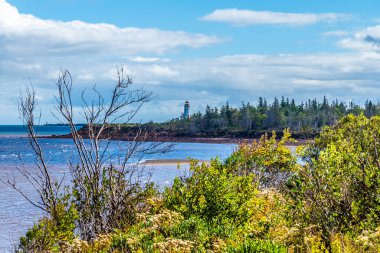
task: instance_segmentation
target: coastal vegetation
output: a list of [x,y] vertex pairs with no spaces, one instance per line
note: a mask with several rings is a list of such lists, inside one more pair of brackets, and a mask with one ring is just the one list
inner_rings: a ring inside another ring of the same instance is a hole
[[[256,106],[245,102],[239,107],[232,107],[228,102],[220,107],[216,107],[212,108],[207,105],[204,112],[197,112],[187,117],[179,117],[166,122],[160,123],[149,122],[142,125],[138,124],[119,124],[113,128],[118,132],[113,136],[117,139],[124,139],[129,140],[133,139],[136,133],[143,127],[149,139],[158,139],[164,141],[196,141],[201,142],[202,140],[217,141],[216,139],[222,139],[226,142],[236,139],[258,139],[262,135],[269,132],[275,131],[278,137],[281,137],[283,129],[288,128],[291,130],[293,138],[298,139],[311,139],[317,136],[324,126],[331,126],[343,117],[352,114],[357,116],[362,114],[369,118],[380,113],[380,105],[368,100],[367,100],[362,107],[352,102],[348,104],[334,99],[331,103],[325,96],[321,102],[316,99],[309,100],[297,104],[294,99],[286,98],[282,97],[279,101],[276,97],[271,104],[264,98],[260,97]],[[83,136],[87,136],[87,128],[85,125],[80,132]]]
[[94,88],[97,99],[89,102],[84,97],[84,113],[87,123],[88,140],[84,140],[75,126],[71,101],[72,81],[69,71],[63,72],[57,83],[58,90],[56,116],[71,127],[71,135],[80,161],[69,164],[72,180],[71,185],[65,185],[51,177],[34,129],[37,104],[35,93],[32,88],[27,89],[20,101],[20,112],[28,131],[31,146],[37,158],[37,168],[34,174],[26,170],[19,170],[33,186],[38,194],[38,200],[30,199],[14,181],[7,182],[32,204],[44,211],[45,217],[41,219],[21,237],[16,252],[280,252],[380,252],[380,164],[378,147],[380,143],[380,116],[364,115],[358,108],[358,113],[343,116],[332,125],[323,127],[314,140],[298,147],[295,152],[287,145],[294,141],[290,129],[285,127],[279,139],[274,130],[271,134],[264,134],[257,140],[240,144],[229,158],[222,160],[216,158],[208,162],[191,161],[189,173],[175,179],[170,186],[162,190],[152,183],[143,181],[141,176],[143,172],[135,163],[129,163],[132,156],[142,157],[145,153],[166,152],[171,148],[163,143],[146,143],[137,137],[145,133],[143,126],[133,142],[126,142],[127,147],[121,148],[118,163],[109,162],[105,155],[109,143],[116,133],[113,123],[123,115],[130,121],[144,102],[150,101],[150,94],[140,89],[132,89],[132,80],[118,69],[118,79],[108,103]]
[[365,116],[369,117],[380,114],[380,105],[367,100],[363,107],[351,102],[347,104],[341,101],[335,100],[330,103],[325,96],[321,102],[315,99],[305,101],[298,104],[293,99],[282,97],[281,100],[275,97],[272,103],[267,102],[265,98],[259,97],[257,106],[242,102],[241,106],[236,108],[230,106],[228,102],[220,107],[221,108],[206,106],[204,113],[198,112],[193,114],[188,118],[176,118],[165,124],[168,125],[174,125],[176,129],[181,129],[184,134],[203,134],[206,136],[219,136],[223,135],[241,137],[259,137],[265,131],[281,131],[287,127],[295,134],[313,135],[324,126],[333,124],[339,119],[349,114],[359,115],[363,113]]
[[[122,212],[117,214],[109,210],[103,214],[110,218],[121,217],[113,224],[108,218],[106,226],[110,229],[97,232],[91,238],[86,236],[79,224],[90,221],[81,220],[81,207],[77,203],[75,186],[71,188],[59,200],[55,216],[49,215],[37,223],[20,241],[19,252],[39,251],[94,252],[378,252],[380,248],[380,229],[378,225],[380,220],[380,179],[378,150],[380,139],[380,117],[374,116],[369,119],[363,115],[348,115],[332,126],[324,128],[314,142],[298,147],[296,156],[285,144],[292,140],[290,132],[286,129],[281,140],[263,135],[259,141],[241,144],[227,160],[221,161],[216,158],[209,163],[192,162],[189,175],[175,179],[171,186],[160,192],[152,185],[125,185],[123,190],[133,193],[122,204]],[[98,206],[102,210],[107,210],[104,204],[113,193],[104,189]],[[104,182],[105,188],[114,186],[113,180]],[[296,159],[303,159],[301,163]]]

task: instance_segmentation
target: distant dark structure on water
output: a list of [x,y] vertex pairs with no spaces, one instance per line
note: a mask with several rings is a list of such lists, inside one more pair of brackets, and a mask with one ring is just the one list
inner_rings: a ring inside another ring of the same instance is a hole
[[186,101],[184,105],[184,109],[183,118],[185,119],[189,119],[190,115],[190,105],[189,101]]

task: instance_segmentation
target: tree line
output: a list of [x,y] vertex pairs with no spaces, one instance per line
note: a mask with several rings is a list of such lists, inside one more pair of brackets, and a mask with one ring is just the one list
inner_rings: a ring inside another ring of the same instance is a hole
[[264,98],[260,97],[256,106],[249,103],[242,102],[241,106],[236,108],[232,107],[228,102],[220,107],[211,107],[207,105],[204,113],[198,112],[193,114],[188,118],[177,118],[165,123],[168,126],[176,129],[184,135],[204,135],[209,137],[220,136],[251,137],[259,136],[264,131],[280,131],[288,127],[294,133],[312,133],[319,132],[323,126],[331,126],[341,118],[349,114],[358,115],[363,114],[368,118],[375,115],[379,115],[380,111],[380,104],[367,99],[363,107],[353,102],[346,103],[337,99],[330,102],[325,96],[321,102],[316,99],[309,100],[298,103],[293,99],[282,97],[280,100],[276,97],[271,104]]

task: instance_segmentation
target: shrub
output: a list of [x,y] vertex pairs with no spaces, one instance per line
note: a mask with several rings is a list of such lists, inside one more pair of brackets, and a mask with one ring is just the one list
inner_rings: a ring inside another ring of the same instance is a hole
[[240,176],[233,175],[219,160],[213,160],[210,165],[204,163],[200,164],[192,163],[190,170],[193,172],[191,176],[183,180],[176,178],[171,188],[167,188],[164,193],[165,205],[168,208],[181,213],[186,219],[193,215],[197,215],[201,217],[211,226],[230,224],[237,226],[244,224],[252,215],[251,202],[258,192],[254,182],[254,175]]
[[241,144],[237,150],[226,160],[226,165],[231,171],[240,175],[254,174],[256,182],[261,189],[269,188],[273,187],[278,189],[282,189],[285,183],[294,169],[297,161],[291,150],[285,145],[296,140],[291,139],[289,130],[285,129],[283,132],[283,137],[278,142],[274,131],[269,139],[267,134],[262,135],[259,141],[254,141],[250,144],[245,143]]
[[236,246],[231,246],[227,247],[227,252],[230,253],[249,253],[253,252],[264,253],[288,253],[288,248],[284,246],[274,243],[272,241],[250,240],[244,240],[246,241],[242,241]]
[[60,252],[64,250],[66,245],[74,240],[75,236],[74,231],[76,226],[75,223],[77,221],[78,217],[76,209],[72,205],[68,209],[62,204],[57,205],[56,214],[57,215],[55,219],[43,218],[28,231],[25,236],[20,238],[19,252],[45,252],[49,251],[54,252]]
[[305,162],[304,166],[299,166],[290,186],[289,196],[292,198],[288,201],[293,211],[292,215],[305,227],[316,224],[322,232],[322,238],[327,247],[330,248],[331,238],[335,233],[353,233],[357,235],[364,229],[375,229],[380,222],[380,164],[378,147],[380,143],[380,117],[373,117],[369,119],[362,115],[358,116],[349,115],[341,120],[334,126],[324,128],[319,137],[311,144],[300,150]]

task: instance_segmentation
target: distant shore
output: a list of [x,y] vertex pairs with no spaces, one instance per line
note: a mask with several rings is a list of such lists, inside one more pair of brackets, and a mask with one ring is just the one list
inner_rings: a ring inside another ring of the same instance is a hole
[[[198,143],[221,144],[235,144],[250,143],[254,141],[258,141],[258,139],[238,138],[222,138],[200,137],[158,137],[144,136],[144,138],[138,138],[137,141],[158,142],[167,142],[190,143]],[[297,139],[296,142],[292,142],[287,145],[294,146],[303,145],[310,141],[306,139]],[[112,138],[112,140],[128,141],[132,141],[135,139],[128,136],[121,136],[119,135]],[[70,134],[66,135],[60,135],[42,136],[39,138],[55,138],[60,139],[58,138],[66,139],[71,138]]]
[[[259,140],[262,135],[267,134],[269,138],[272,135],[273,131],[269,131],[243,132],[221,131],[220,129],[212,132],[199,132],[195,131],[190,133],[181,128],[171,127],[164,124],[155,124],[134,125],[117,125],[117,124],[109,126],[103,131],[100,137],[104,139],[109,138],[113,140],[128,141],[151,142],[166,142],[199,143],[222,144],[232,144],[251,143],[256,140]],[[288,145],[295,146],[304,144],[310,140],[314,139],[318,132],[297,132],[292,134],[292,137],[298,141],[294,143],[290,141]],[[88,138],[90,129],[87,125],[85,125],[78,129],[78,134],[84,138]],[[68,134],[60,134],[41,137],[42,138],[72,138],[71,132]],[[274,132],[279,140],[283,136],[283,131],[278,130]],[[96,132],[100,126],[94,125],[91,131]]]

